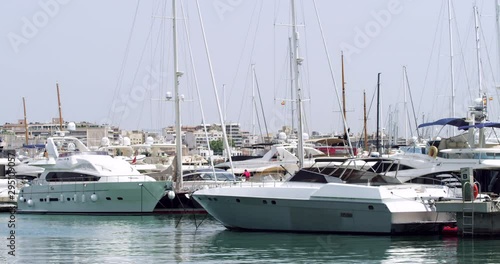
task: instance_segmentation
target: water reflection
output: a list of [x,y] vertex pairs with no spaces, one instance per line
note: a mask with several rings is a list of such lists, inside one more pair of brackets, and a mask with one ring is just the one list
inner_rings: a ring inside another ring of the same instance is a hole
[[[495,263],[500,259],[500,253],[497,249],[500,241],[495,239],[468,239],[433,236],[415,237],[363,236],[251,232],[240,232],[228,231],[217,222],[208,216],[180,216],[162,215],[140,216],[105,216],[27,215],[17,215],[16,242],[17,263],[89,263],[218,263],[298,263],[414,263],[473,262]],[[13,258],[6,259],[6,250],[1,250],[0,263],[13,262]],[[7,222],[8,214],[0,214],[0,222]],[[8,233],[3,224],[0,230],[2,237]]]

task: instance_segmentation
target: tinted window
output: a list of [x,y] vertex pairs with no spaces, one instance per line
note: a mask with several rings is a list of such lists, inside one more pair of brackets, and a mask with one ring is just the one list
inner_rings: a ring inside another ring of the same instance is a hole
[[101,178],[97,176],[80,173],[74,172],[50,172],[46,177],[46,181],[51,182],[80,182],[93,181],[97,181]]

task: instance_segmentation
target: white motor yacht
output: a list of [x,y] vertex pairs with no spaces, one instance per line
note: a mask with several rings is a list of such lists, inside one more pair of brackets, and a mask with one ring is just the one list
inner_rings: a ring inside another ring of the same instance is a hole
[[23,213],[96,213],[100,214],[117,213],[147,213],[152,212],[158,202],[172,187],[171,182],[157,181],[149,176],[141,174],[128,163],[122,160],[114,159],[105,152],[96,152],[88,151],[80,152],[74,151],[59,154],[53,139],[49,138],[47,142],[47,149],[49,156],[53,158],[54,162],[43,163],[44,171],[40,177],[22,187],[18,196],[18,212]]
[[412,234],[435,233],[440,232],[443,226],[454,223],[455,219],[453,214],[436,212],[435,201],[446,198],[453,198],[453,193],[448,186],[416,184],[398,184],[395,178],[372,174],[363,175],[356,179],[356,184],[345,182],[338,178],[306,170],[301,170],[281,186],[273,187],[210,188],[196,191],[193,196],[209,213],[229,229],[302,232],[362,233],[373,234]]

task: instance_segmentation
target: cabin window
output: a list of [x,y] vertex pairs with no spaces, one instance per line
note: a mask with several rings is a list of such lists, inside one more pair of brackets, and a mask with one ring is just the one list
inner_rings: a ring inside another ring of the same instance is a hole
[[93,181],[97,181],[101,178],[100,177],[92,175],[74,172],[49,172],[46,177],[46,181],[51,182],[82,182]]

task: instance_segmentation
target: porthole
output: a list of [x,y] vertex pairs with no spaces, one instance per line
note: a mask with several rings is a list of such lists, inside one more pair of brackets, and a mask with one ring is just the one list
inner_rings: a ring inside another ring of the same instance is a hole
[[118,200],[123,200],[123,198],[121,197],[117,197]]
[[239,203],[240,203],[240,199],[236,199],[236,202]]
[[374,207],[371,205],[369,205],[368,208],[370,210],[374,210]]
[[110,197],[106,197],[106,200],[111,200],[111,198]]
[[268,202],[265,200],[263,200],[263,204],[267,204]]
[[276,201],[275,202],[274,200],[270,202],[274,205],[276,204]]

